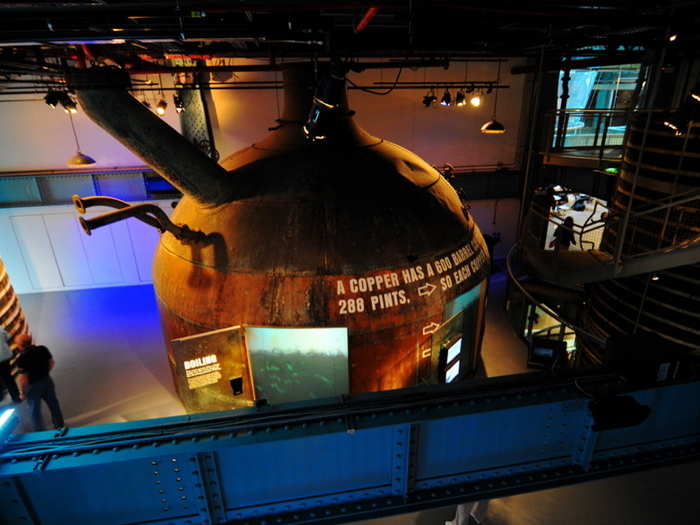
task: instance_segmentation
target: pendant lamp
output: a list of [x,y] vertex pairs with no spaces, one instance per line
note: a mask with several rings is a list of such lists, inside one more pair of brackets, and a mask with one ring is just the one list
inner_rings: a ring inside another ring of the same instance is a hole
[[[495,87],[495,96],[494,107],[492,116],[491,120],[483,124],[480,131],[485,134],[502,134],[506,132],[506,128],[503,124],[496,120],[497,105],[499,88]],[[496,86],[498,86],[500,79],[500,66],[501,62],[499,60],[498,65],[498,69],[497,73]]]
[[81,153],[78,139],[73,120],[72,113],[68,113],[76,145],[76,154],[67,160],[66,164],[70,167],[80,167],[88,165],[94,164],[97,162],[91,157],[87,155]]

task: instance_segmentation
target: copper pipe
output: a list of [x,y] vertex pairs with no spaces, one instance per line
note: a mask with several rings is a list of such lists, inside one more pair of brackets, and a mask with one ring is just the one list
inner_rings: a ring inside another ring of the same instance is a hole
[[[73,203],[76,209],[81,215],[86,213],[87,208],[95,206],[103,206],[121,209],[131,206],[128,202],[115,198],[104,196],[81,197],[77,195],[73,195],[72,198]],[[138,219],[147,224],[158,229],[161,229],[160,222],[155,218],[148,215],[138,215],[133,218]]]
[[178,239],[182,240],[199,241],[206,239],[206,235],[199,231],[194,231],[185,225],[180,226],[173,223],[161,208],[153,204],[143,203],[120,208],[93,218],[87,219],[83,217],[79,217],[79,221],[86,234],[91,235],[92,230],[98,228],[129,218],[136,218],[151,225],[157,224],[156,228],[162,233],[168,231]]

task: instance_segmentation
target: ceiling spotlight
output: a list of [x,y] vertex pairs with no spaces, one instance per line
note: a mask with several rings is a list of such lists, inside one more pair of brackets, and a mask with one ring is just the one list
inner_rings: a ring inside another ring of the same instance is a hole
[[652,273],[651,278],[652,281],[658,281],[659,279],[659,275],[656,273]]
[[666,127],[673,131],[675,136],[681,136],[682,134],[681,128],[682,124],[679,123],[677,119],[676,119],[672,117],[668,119],[670,120],[665,120],[663,123]]
[[151,109],[151,105],[150,102],[144,99],[143,101],[142,99],[142,103],[146,108]]
[[470,105],[473,107],[480,107],[482,102],[482,99],[480,95],[476,94],[470,98]]
[[493,91],[493,85],[489,85],[486,92],[487,94],[491,94]]
[[433,90],[431,89],[423,98],[422,102],[425,107],[429,107],[434,104],[437,100],[437,98],[435,95]]
[[663,124],[674,131],[678,132],[679,130],[678,126],[674,123],[670,121],[664,121]]
[[344,104],[345,78],[345,68],[343,64],[333,63],[327,75],[322,78],[316,88],[309,113],[302,129],[307,140],[314,142],[324,141],[330,138],[332,140],[338,136],[338,123],[349,114]]
[[691,98],[697,102],[700,102],[700,83],[698,83],[690,90],[690,94]]
[[173,95],[173,101],[177,114],[181,113],[185,110],[185,106],[181,96],[177,95]]
[[669,42],[673,42],[677,40],[678,36],[678,34],[674,33],[675,34],[671,34],[668,38]]
[[55,108],[60,101],[61,97],[61,93],[53,90],[49,90],[47,94],[44,98],[44,102],[52,108]]
[[466,93],[471,93],[475,91],[475,87],[472,85],[470,85],[466,87],[465,90]]
[[464,106],[466,103],[466,98],[464,92],[460,89],[456,94],[455,101],[455,105],[458,106]]
[[444,106],[450,106],[451,104],[452,99],[451,95],[448,90],[449,89],[445,89],[445,91],[441,99],[441,100],[440,104]]
[[167,106],[167,102],[163,99],[162,99],[157,103],[156,108],[156,113],[160,116],[164,116],[166,112]]
[[59,101],[63,108],[66,113],[70,113],[74,114],[77,113],[77,104],[68,93],[62,92],[59,96]]

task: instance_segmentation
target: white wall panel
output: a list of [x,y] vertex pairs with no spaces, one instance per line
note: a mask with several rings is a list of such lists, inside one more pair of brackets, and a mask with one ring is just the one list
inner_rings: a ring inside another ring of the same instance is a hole
[[32,291],[53,290],[63,288],[64,284],[62,280],[42,215],[20,215],[11,217],[12,225],[20,246],[21,251],[31,282]]
[[53,251],[58,269],[62,278],[63,285],[67,287],[74,287],[89,286],[93,281],[83,245],[80,238],[81,232],[73,215],[66,213],[61,214],[49,214],[41,216],[44,222]]
[[[0,209],[0,254],[5,262],[14,287],[18,293],[26,293],[107,286],[131,285],[151,282],[152,259],[160,237],[159,231],[134,219],[130,219],[95,230],[91,236],[86,235],[79,226],[76,213],[71,205]],[[167,213],[173,212],[169,201],[157,204]],[[93,216],[108,209],[99,209],[87,216]]]
[[[117,258],[119,263],[123,282],[128,283],[139,283],[140,281],[137,261],[135,251],[133,247],[127,223],[129,221],[121,221],[111,225],[110,230],[116,251]],[[88,241],[84,239],[84,242]]]
[[89,237],[85,234],[73,215],[71,219],[76,231],[79,233],[79,240],[81,241],[92,278],[92,284],[97,285],[115,285],[125,282],[124,276],[122,272],[119,258],[117,254],[117,248],[113,234],[114,226],[109,226],[94,230]]

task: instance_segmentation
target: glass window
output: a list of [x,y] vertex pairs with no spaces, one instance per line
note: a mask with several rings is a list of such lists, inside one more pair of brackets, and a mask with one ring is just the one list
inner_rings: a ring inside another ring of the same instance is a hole
[[[612,110],[623,110],[633,106],[633,96],[640,71],[640,64],[619,65],[570,70],[570,77],[568,85],[568,96],[565,115],[559,115],[555,122],[555,133],[553,144],[557,144],[556,135],[560,118],[565,118],[565,135],[562,145],[566,147],[591,147],[604,145],[613,146],[622,144],[626,126],[626,115],[623,111],[616,113]],[[564,73],[562,70],[559,77],[557,105],[561,109]]]

